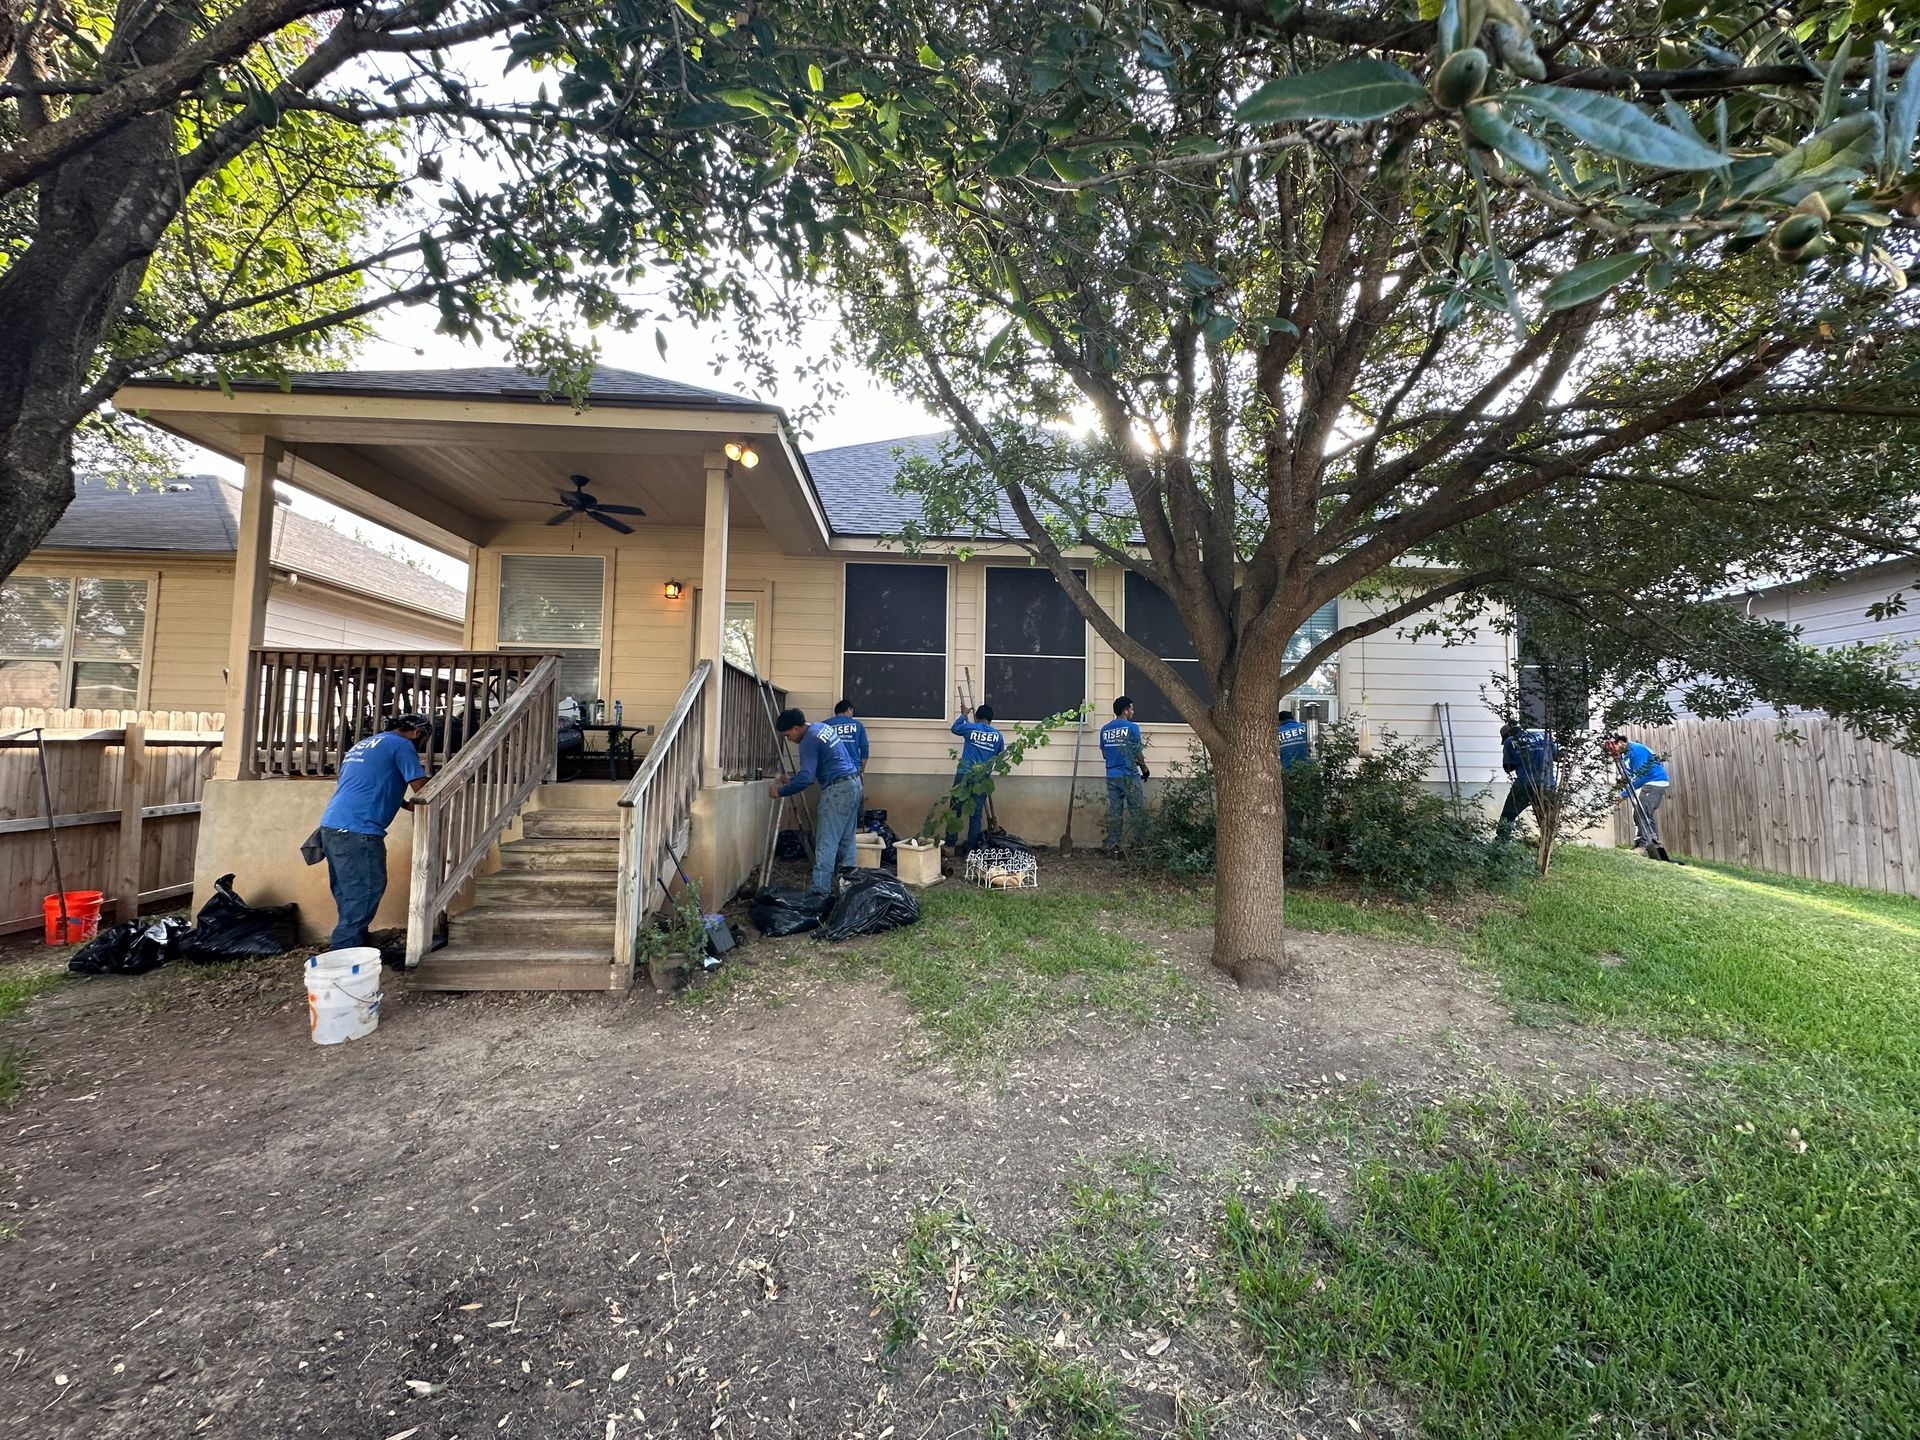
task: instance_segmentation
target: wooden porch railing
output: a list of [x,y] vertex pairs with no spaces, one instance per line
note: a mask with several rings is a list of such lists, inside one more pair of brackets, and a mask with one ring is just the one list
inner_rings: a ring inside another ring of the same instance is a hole
[[256,686],[249,711],[240,717],[243,732],[228,739],[239,748],[243,773],[253,776],[311,777],[337,775],[340,758],[356,742],[382,730],[393,717],[405,713],[425,714],[434,722],[421,756],[430,772],[451,759],[500,712],[546,657],[535,653],[318,651],[262,649],[254,651]]
[[695,668],[640,769],[619,800],[622,815],[615,925],[615,950],[611,987],[619,991],[631,986],[641,928],[666,892],[664,888],[686,849],[695,794],[699,790],[706,720],[706,689],[712,662],[703,659]]
[[[722,774],[731,779],[760,778],[775,774],[779,764],[778,751],[766,703],[758,692],[759,682],[751,672],[726,660],[722,666],[719,759]],[[772,705],[776,714],[787,706],[787,691],[767,681],[772,691]]]
[[414,798],[413,860],[408,915],[406,965],[416,967],[428,952],[436,918],[493,847],[502,831],[539,785],[555,779],[559,659],[544,656],[507,699]]

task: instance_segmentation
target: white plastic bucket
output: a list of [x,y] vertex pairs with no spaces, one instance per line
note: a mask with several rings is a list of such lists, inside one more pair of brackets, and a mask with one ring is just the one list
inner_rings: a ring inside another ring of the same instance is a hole
[[309,961],[305,973],[311,1036],[315,1044],[328,1045],[368,1036],[376,1029],[381,1000],[379,951],[371,947],[355,947],[316,955]]

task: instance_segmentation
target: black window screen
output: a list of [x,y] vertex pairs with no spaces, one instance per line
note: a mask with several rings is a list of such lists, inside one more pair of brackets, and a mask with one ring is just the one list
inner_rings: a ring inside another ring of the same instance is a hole
[[[1124,631],[1167,662],[1205,703],[1211,704],[1214,694],[1185,626],[1169,596],[1145,578],[1130,571],[1125,576]],[[1125,664],[1125,692],[1134,703],[1136,721],[1151,723],[1185,723],[1162,690],[1133,664]]]
[[854,703],[858,715],[886,718],[944,719],[946,711],[947,568],[937,565],[847,563],[843,639],[843,694]]
[[[983,701],[991,704],[998,719],[1036,720],[1079,707],[1086,700],[1086,623],[1050,571],[1038,568],[989,567],[986,573],[985,666]],[[1073,572],[1084,583],[1085,571]]]

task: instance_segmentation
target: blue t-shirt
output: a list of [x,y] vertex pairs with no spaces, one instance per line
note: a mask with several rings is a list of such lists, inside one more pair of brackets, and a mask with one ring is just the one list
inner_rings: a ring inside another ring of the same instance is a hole
[[413,743],[391,730],[356,743],[342,759],[335,791],[321,817],[321,827],[368,835],[384,835],[400,807],[409,783],[426,775]]
[[963,715],[952,724],[950,732],[963,739],[958,768],[964,770],[975,764],[990,762],[1004,750],[1006,743],[1004,736],[990,724],[970,720]]
[[1106,773],[1109,778],[1122,778],[1136,774],[1144,746],[1140,727],[1134,721],[1116,718],[1102,727],[1099,733],[1099,742],[1105,761]]
[[778,791],[783,797],[798,794],[817,782],[823,787],[830,782],[857,774],[858,766],[850,750],[832,725],[815,721],[808,726],[799,746],[798,769],[791,780]]
[[1530,728],[1502,740],[1503,766],[1510,772],[1514,772],[1535,787],[1554,788],[1557,784],[1552,758],[1556,750],[1544,729]]
[[1623,759],[1632,789],[1636,790],[1649,783],[1669,783],[1669,773],[1661,760],[1646,746],[1638,742],[1628,742]]
[[1283,769],[1306,762],[1310,759],[1309,736],[1308,726],[1303,722],[1294,720],[1281,722],[1278,726],[1279,759]]
[[826,723],[832,727],[855,756],[859,766],[863,768],[869,757],[869,743],[867,733],[862,722],[851,715],[835,717]]

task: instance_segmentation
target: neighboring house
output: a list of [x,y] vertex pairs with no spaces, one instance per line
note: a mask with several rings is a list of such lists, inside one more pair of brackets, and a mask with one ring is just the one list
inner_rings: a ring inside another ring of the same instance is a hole
[[[0,706],[213,712],[224,711],[240,489],[215,477],[193,476],[162,487],[117,488],[86,481],[46,540],[0,586]],[[465,605],[460,590],[309,517],[279,505],[273,514],[272,577],[266,603],[264,644],[320,650],[382,647],[444,649],[462,645]]]
[[[1158,774],[1186,754],[1190,733],[1156,692],[1085,625],[1050,576],[1013,547],[936,541],[913,557],[888,540],[914,512],[893,490],[900,450],[931,452],[937,435],[800,454],[782,411],[762,402],[626,371],[596,370],[587,409],[549,398],[538,377],[494,369],[325,374],[221,390],[153,381],[129,387],[117,401],[177,434],[246,462],[249,502],[277,478],[470,562],[465,671],[403,678],[451,720],[480,722],[446,776],[390,834],[391,897],[377,923],[407,923],[419,981],[454,988],[622,988],[630,976],[637,929],[682,860],[710,906],[729,896],[759,864],[769,819],[763,774],[776,766],[767,709],[787,700],[820,717],[848,695],[873,738],[867,802],[911,835],[952,779],[951,724],[963,684],[1016,725],[1089,701],[1096,725],[1123,691],[1136,697]],[[314,822],[329,787],[275,782],[331,775],[341,737],[386,703],[353,680],[256,657],[230,681],[230,712],[261,715],[255,694],[334,695],[322,717],[268,715],[270,734],[229,732],[220,774],[207,787],[199,871],[203,880],[248,859],[248,897],[302,900],[314,932],[330,915],[322,874],[301,868],[292,850]],[[1435,701],[1453,703],[1461,772],[1471,790],[1498,778],[1497,727],[1479,699],[1488,676],[1510,664],[1506,638],[1492,631],[1452,648],[1389,630],[1352,646],[1294,697],[1301,706],[1423,739],[1436,735]],[[509,732],[533,736],[562,697],[619,704],[645,761],[632,782],[544,785],[550,756],[508,742]],[[1060,833],[1074,789],[1072,736],[1032,752],[995,802],[1006,828],[1048,843]],[[1166,597],[1113,566],[1088,565],[1088,584],[1113,616],[1178,667],[1193,655]],[[1080,754],[1078,834],[1094,837],[1101,803],[1092,742]],[[240,604],[230,650],[245,658],[267,621]],[[1341,600],[1310,620],[1301,646],[1366,604]],[[238,517],[242,556],[261,544],[265,514],[256,503]],[[452,914],[450,946],[427,958],[434,917]],[[742,660],[779,688],[758,692]]]
[[[1887,560],[1863,566],[1831,581],[1794,581],[1756,588],[1724,597],[1723,603],[1735,606],[1754,618],[1777,621],[1797,630],[1803,643],[1821,649],[1881,641],[1902,642],[1916,683],[1920,683],[1920,560]],[[1905,597],[1905,608],[1898,613],[1876,616],[1869,612],[1897,595]],[[1752,707],[1743,718],[1770,718],[1779,713],[1771,704]],[[1670,694],[1670,702],[1685,715],[1684,690],[1676,689]]]

